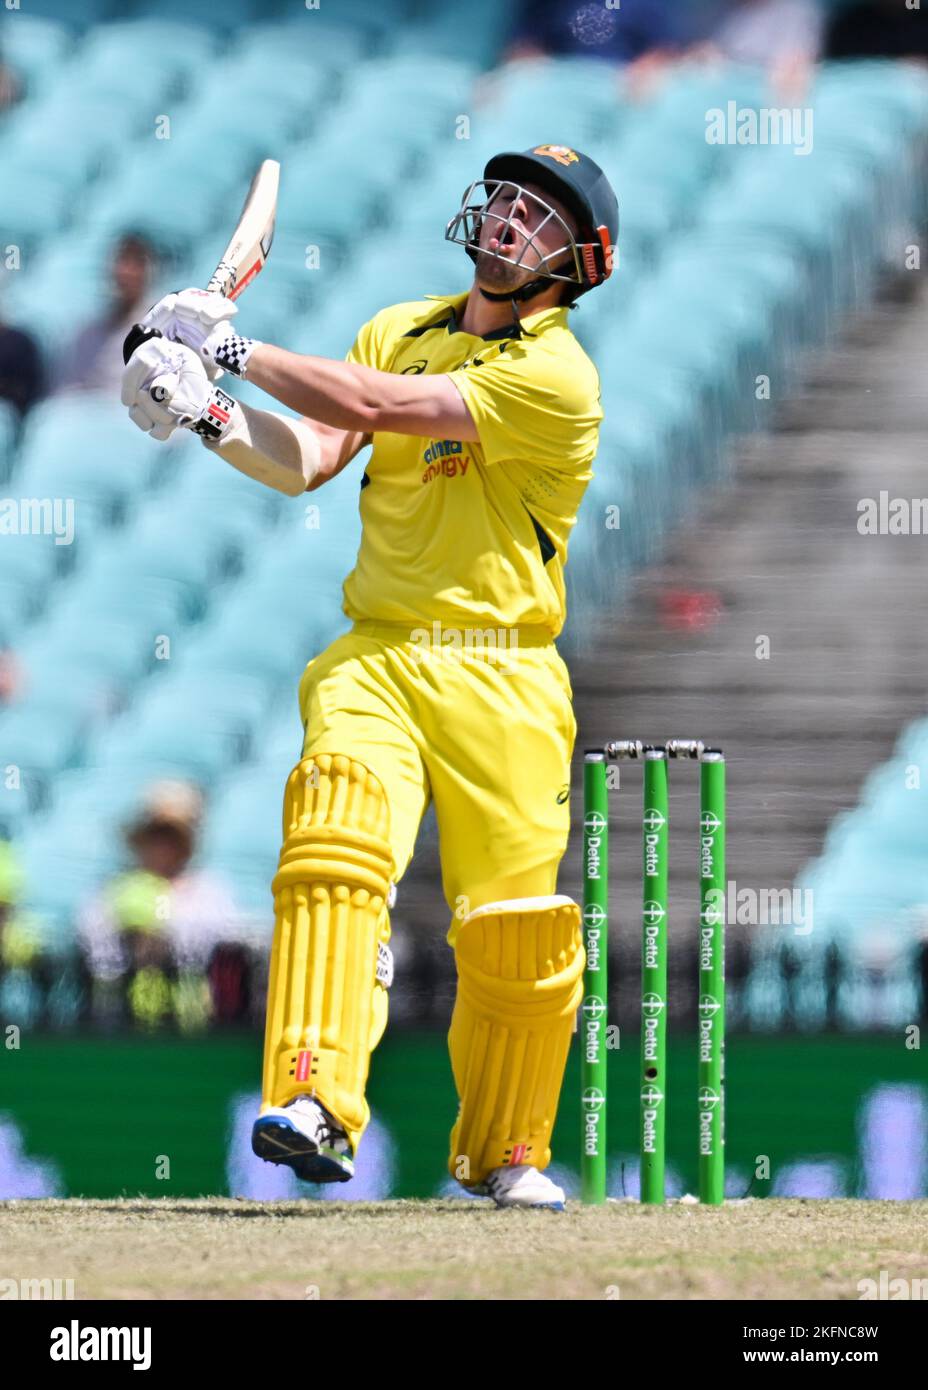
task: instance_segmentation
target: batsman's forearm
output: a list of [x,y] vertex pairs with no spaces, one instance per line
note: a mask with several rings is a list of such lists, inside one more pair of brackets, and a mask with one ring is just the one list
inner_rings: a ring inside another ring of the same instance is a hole
[[294,420],[272,412],[262,411],[237,403],[233,408],[231,425],[221,442],[202,441],[211,451],[217,453],[238,470],[266,485],[289,496],[297,496],[306,491],[318,474],[321,462],[321,445],[311,427],[304,421]]
[[261,343],[256,346],[248,360],[247,379],[279,401],[304,416],[339,429],[371,433],[384,427],[384,420],[402,408],[413,397],[415,379],[383,372],[356,364],[320,357],[300,355],[270,344]]

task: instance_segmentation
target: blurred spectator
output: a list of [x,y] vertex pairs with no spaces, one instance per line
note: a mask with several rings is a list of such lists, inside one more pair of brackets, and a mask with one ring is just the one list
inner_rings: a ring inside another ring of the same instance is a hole
[[25,331],[4,322],[0,305],[0,399],[11,402],[22,418],[42,393],[43,375],[40,351],[34,339]]
[[816,0],[730,0],[709,41],[724,60],[746,65],[770,69],[789,62],[815,63],[822,41],[823,18]]
[[84,326],[64,353],[57,367],[54,388],[59,391],[73,389],[105,392],[118,400],[124,366],[122,354],[123,342],[130,328],[147,310],[151,302],[151,284],[156,268],[156,254],[151,244],[142,236],[130,233],[123,236],[115,247],[110,269],[111,285],[111,303],[103,315]]
[[902,0],[865,0],[842,9],[833,14],[827,27],[824,46],[824,56],[831,59],[888,58],[928,60],[928,15],[925,8],[910,7]]
[[7,841],[0,841],[0,1016],[23,1026],[35,1022],[41,1012],[48,987],[48,982],[37,923],[17,906],[23,888],[23,875],[13,847]]
[[186,782],[163,781],[151,787],[139,812],[126,829],[126,838],[135,866],[111,879],[79,913],[78,930],[93,997],[90,1013],[99,1021],[130,1021],[154,1027],[172,1018],[185,1032],[201,1028],[217,1013],[227,1022],[235,1012],[224,996],[216,1010],[207,973],[219,948],[224,967],[218,973],[221,982],[228,972],[229,947],[235,944],[237,914],[228,888],[221,878],[205,870],[190,867],[202,818],[202,799],[198,790]]
[[3,60],[2,51],[0,51],[0,114],[19,100],[22,94],[22,86],[17,75]]
[[923,930],[918,940],[916,948],[916,967],[920,988],[920,1018],[923,1022],[928,1023],[928,930]]
[[660,50],[673,50],[686,40],[679,7],[664,0],[622,0],[619,8],[608,8],[599,0],[521,0],[504,62],[548,56],[595,56],[624,66]]
[[20,695],[24,685],[22,668],[13,650],[3,645],[2,639],[0,639],[0,706],[14,702]]

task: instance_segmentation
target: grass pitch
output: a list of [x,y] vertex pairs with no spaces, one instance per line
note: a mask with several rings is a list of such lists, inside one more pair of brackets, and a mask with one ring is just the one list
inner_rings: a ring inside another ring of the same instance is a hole
[[69,1200],[0,1202],[0,1248],[6,1277],[73,1279],[75,1298],[176,1299],[716,1299],[858,1299],[858,1282],[887,1270],[891,1277],[928,1278],[928,1202],[761,1200],[732,1203],[718,1209],[676,1204],[654,1209],[619,1201],[597,1209],[570,1204],[566,1212],[505,1211],[474,1201],[390,1201],[376,1204],[323,1201],[264,1203],[230,1199]]

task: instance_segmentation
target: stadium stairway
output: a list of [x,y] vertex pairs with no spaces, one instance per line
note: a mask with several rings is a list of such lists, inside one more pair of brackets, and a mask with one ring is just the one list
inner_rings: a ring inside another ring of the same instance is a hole
[[[702,737],[725,748],[729,765],[728,879],[740,889],[790,889],[803,865],[820,851],[829,822],[856,802],[866,773],[889,756],[902,727],[926,710],[928,655],[918,619],[928,577],[928,542],[923,535],[860,535],[857,506],[863,498],[922,496],[927,437],[923,386],[928,328],[928,294],[914,295],[915,276],[888,284],[874,306],[849,324],[840,342],[811,365],[797,394],[773,409],[772,428],[733,449],[727,486],[701,496],[699,508],[666,540],[663,558],[639,574],[620,616],[605,614],[585,656],[570,659],[579,727],[574,783],[575,823],[579,825],[582,749],[613,737]],[[613,941],[635,962],[639,934],[641,772],[626,766],[613,801]],[[698,917],[696,866],[697,775],[692,767],[671,765],[671,944],[694,930]],[[576,837],[562,869],[562,892],[581,892],[580,837]],[[729,958],[737,978],[753,927],[729,926]],[[757,656],[762,640],[769,640],[769,660]]]

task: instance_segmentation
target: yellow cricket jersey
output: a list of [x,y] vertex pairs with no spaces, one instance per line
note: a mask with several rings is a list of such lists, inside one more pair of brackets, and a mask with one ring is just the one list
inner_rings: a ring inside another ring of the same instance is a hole
[[344,610],[350,618],[470,629],[541,625],[556,637],[563,627],[566,610],[564,576],[568,538],[591,473],[602,415],[598,373],[567,325],[567,308],[546,309],[482,338],[461,331],[457,325],[467,294],[393,305],[380,311],[361,330],[346,360],[393,373],[449,373],[459,388],[479,432],[479,443],[379,432],[372,437],[373,449],[361,483],[362,538],[355,567],[344,583]]

